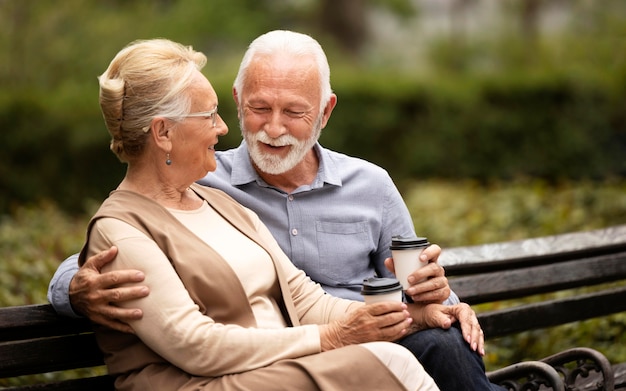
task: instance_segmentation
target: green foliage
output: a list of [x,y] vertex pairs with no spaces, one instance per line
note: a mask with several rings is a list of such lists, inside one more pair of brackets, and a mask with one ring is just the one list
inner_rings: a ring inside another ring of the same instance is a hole
[[587,230],[626,223],[626,183],[621,181],[594,182],[590,181],[551,183],[539,180],[522,180],[515,182],[494,182],[483,184],[469,180],[458,182],[435,180],[405,182],[403,196],[412,215],[416,232],[428,237],[445,248],[535,237]]
[[387,168],[396,179],[422,177],[473,178],[485,181],[491,178],[509,179],[530,176],[556,180],[560,178],[605,178],[626,173],[626,164],[622,156],[626,143],[626,124],[622,102],[626,100],[626,89],[608,88],[601,82],[573,80],[555,74],[484,77],[480,79],[451,79],[426,82],[400,76],[391,82],[372,75],[361,74],[359,78],[341,77],[335,85],[339,103],[322,137],[323,144],[373,161]]
[[[624,7],[623,2],[611,0],[596,8],[580,0],[566,6],[573,14],[567,27],[550,34],[519,33],[520,7],[511,7],[497,34],[473,34],[463,38],[459,32],[439,35],[424,45],[422,54],[398,62],[386,49],[412,50],[412,42],[385,42],[384,47],[371,47],[373,53],[355,62],[330,36],[315,29],[316,24],[307,21],[320,10],[316,2],[226,1],[178,0],[85,2],[78,0],[29,2],[10,0],[0,3],[0,49],[7,55],[0,58],[0,124],[3,130],[0,139],[4,163],[0,168],[0,215],[20,205],[51,198],[66,211],[84,213],[84,198],[102,199],[120,180],[125,169],[108,150],[108,137],[98,108],[96,79],[119,49],[134,39],[165,36],[191,45],[208,54],[207,74],[220,98],[220,111],[231,131],[218,145],[224,149],[236,146],[241,139],[230,89],[244,49],[252,38],[272,28],[288,28],[314,34],[327,50],[332,70],[332,83],[340,101],[321,140],[328,147],[370,160],[387,168],[395,179],[428,178],[472,178],[486,183],[493,178],[507,179],[531,176],[550,180],[622,177],[626,172],[626,162],[622,157],[626,144],[626,64],[621,37],[626,28],[623,18],[616,17]],[[404,0],[388,3],[371,0],[369,6],[405,15],[404,22],[422,11]]]
[[0,285],[0,306],[6,306],[43,303],[47,302],[46,295],[48,283],[52,275],[62,260],[68,256],[79,251],[85,238],[85,230],[88,219],[86,216],[79,218],[66,216],[59,208],[52,204],[44,202],[35,207],[19,207],[12,216],[6,215],[0,219]]
[[[343,77],[334,85],[340,102],[320,140],[328,147],[368,159],[383,166],[399,181],[408,178],[474,178],[483,182],[493,178],[507,179],[528,176],[545,178],[552,181],[562,178],[578,179],[585,178],[605,179],[626,174],[626,161],[622,158],[626,144],[626,115],[619,101],[626,101],[626,89],[606,88],[553,77],[528,80],[485,79],[468,82],[466,88],[453,89],[445,82],[422,82],[402,77],[391,82],[372,76]],[[7,164],[0,167],[0,214],[16,204],[50,198],[67,210],[82,211],[81,200],[87,197],[102,199],[121,179],[124,168],[108,149],[109,138],[98,111],[95,86],[89,86],[91,106],[80,101],[80,94],[65,88],[60,96],[72,109],[71,120],[60,106],[46,104],[47,95],[32,92],[0,97],[0,125],[5,130],[0,136]],[[220,109],[223,117],[230,125],[230,132],[219,145],[222,150],[237,145],[241,138],[233,102],[228,97],[232,82],[225,77],[214,80],[215,89],[221,91]]]

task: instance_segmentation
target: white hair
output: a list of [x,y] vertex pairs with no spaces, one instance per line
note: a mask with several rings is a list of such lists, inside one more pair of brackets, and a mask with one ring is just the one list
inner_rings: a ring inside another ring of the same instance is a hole
[[332,92],[330,82],[330,70],[327,58],[320,44],[313,38],[305,34],[283,30],[275,30],[257,37],[249,46],[241,62],[240,67],[233,86],[238,95],[240,96],[247,76],[247,71],[254,58],[258,55],[288,54],[294,56],[313,56],[320,76],[320,90],[321,96],[320,107],[324,108],[330,99]]

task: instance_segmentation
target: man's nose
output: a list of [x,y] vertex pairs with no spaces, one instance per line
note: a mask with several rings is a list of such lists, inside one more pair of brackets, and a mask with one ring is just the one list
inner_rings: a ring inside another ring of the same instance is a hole
[[273,111],[268,121],[265,125],[265,131],[269,136],[273,138],[277,138],[283,135],[288,133],[287,127],[285,126],[284,122],[281,117],[281,113],[278,111]]

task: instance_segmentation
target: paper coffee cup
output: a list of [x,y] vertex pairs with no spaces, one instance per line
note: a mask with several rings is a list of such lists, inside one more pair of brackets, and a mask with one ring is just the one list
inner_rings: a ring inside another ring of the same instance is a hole
[[394,278],[381,278],[371,277],[363,281],[361,293],[366,304],[369,304],[386,301],[402,301],[402,287],[398,280]]
[[398,236],[394,236],[390,247],[394,264],[396,278],[399,280],[404,291],[410,287],[408,280],[408,275],[429,263],[420,261],[419,257],[423,250],[430,245],[426,237],[403,238]]

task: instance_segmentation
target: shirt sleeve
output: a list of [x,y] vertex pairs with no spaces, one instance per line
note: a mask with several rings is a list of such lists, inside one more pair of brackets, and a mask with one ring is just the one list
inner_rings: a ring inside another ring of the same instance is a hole
[[392,237],[398,235],[406,237],[415,235],[414,227],[412,219],[408,209],[399,191],[391,179],[387,174],[385,187],[385,194],[381,231],[378,240],[378,249],[374,254],[372,260],[375,266],[376,272],[383,277],[395,277],[384,265],[384,260],[392,255],[390,248]]
[[69,297],[69,287],[72,279],[79,269],[78,262],[78,254],[74,254],[61,263],[51,279],[48,289],[47,298],[52,305],[56,312],[60,315],[77,318],[82,316],[76,313],[71,305]]
[[451,290],[448,299],[445,300],[443,304],[446,305],[452,305],[459,304],[460,302],[460,300],[456,293]]
[[[388,277],[394,277],[392,273],[384,266],[384,259],[391,256],[391,252],[389,248],[391,244],[391,237],[397,235],[406,236],[416,235],[411,215],[399,191],[389,176],[388,178],[386,198],[381,235],[379,239],[379,251],[377,251],[373,261],[377,271],[381,276]],[[457,295],[451,289],[449,297],[445,300],[443,304],[448,305],[458,304],[460,301]]]
[[216,323],[212,318],[202,314],[192,299],[167,258],[154,241],[130,225],[112,218],[103,218],[96,222],[90,234],[90,254],[117,245],[118,251],[116,261],[105,266],[107,270],[132,268],[145,271],[146,279],[140,284],[149,286],[150,293],[147,297],[118,304],[128,308],[140,308],[144,314],[141,320],[130,322],[138,337],[149,347],[174,365],[194,375],[201,376],[218,376],[250,370],[268,365],[278,360],[298,357],[321,352],[318,326],[314,325],[277,329],[244,328],[237,325]]

